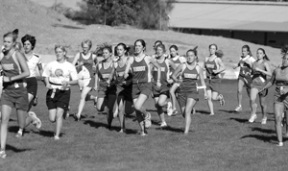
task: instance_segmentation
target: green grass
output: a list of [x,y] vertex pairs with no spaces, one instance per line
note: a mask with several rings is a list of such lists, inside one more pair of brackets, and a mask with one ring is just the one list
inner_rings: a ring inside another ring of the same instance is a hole
[[[14,113],[10,122],[7,149],[7,158],[0,160],[0,170],[45,170],[97,170],[101,171],[108,170],[137,170],[144,171],[161,170],[165,171],[174,170],[270,170],[285,170],[288,166],[286,158],[287,154],[287,145],[281,148],[276,146],[276,137],[274,129],[273,104],[273,89],[270,89],[268,97],[268,125],[260,125],[261,115],[258,115],[257,123],[249,124],[246,121],[249,116],[249,107],[247,95],[244,93],[243,103],[244,111],[236,115],[233,111],[236,106],[236,81],[225,81],[221,88],[226,98],[226,104],[223,108],[217,103],[215,103],[216,116],[209,116],[206,102],[202,98],[197,105],[198,113],[192,116],[192,127],[188,136],[183,136],[184,120],[181,116],[166,117],[169,128],[160,130],[157,124],[159,120],[154,108],[153,100],[149,100],[146,105],[152,113],[152,118],[155,124],[148,131],[148,136],[142,137],[137,134],[138,126],[132,113],[127,120],[128,134],[118,134],[119,124],[118,119],[114,119],[112,131],[106,128],[106,115],[97,115],[92,103],[87,103],[83,113],[88,117],[76,123],[72,117],[64,121],[63,135],[60,141],[54,141],[53,136],[54,125],[48,121],[48,111],[45,104],[45,98],[46,90],[41,82],[39,89],[39,105],[33,109],[39,116],[43,123],[43,127],[39,131],[31,125],[22,139],[14,138],[17,128],[16,117]],[[71,102],[71,112],[76,112],[79,99],[79,92],[78,87],[73,87]]]

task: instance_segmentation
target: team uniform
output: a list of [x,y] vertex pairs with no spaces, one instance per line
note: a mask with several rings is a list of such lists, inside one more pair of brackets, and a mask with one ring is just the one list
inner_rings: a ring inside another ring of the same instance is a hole
[[204,64],[205,68],[207,72],[206,71],[206,76],[208,80],[207,86],[207,90],[211,90],[213,92],[219,92],[219,87],[221,83],[221,80],[218,72],[217,74],[213,73],[213,70],[217,70],[217,65],[215,60],[217,59],[216,57],[213,61],[209,61],[209,59],[206,60]]
[[197,81],[199,78],[199,69],[196,69],[200,66],[196,65],[193,69],[189,69],[186,63],[183,67],[181,74],[183,80],[179,88],[178,100],[181,106],[186,106],[186,102],[188,98],[191,98],[198,102],[199,99],[199,93],[197,90]]
[[92,88],[95,84],[95,82],[93,70],[93,65],[94,63],[93,56],[92,52],[88,58],[89,59],[84,59],[83,55],[85,54],[81,53],[79,55],[78,63],[80,63],[83,65],[78,68],[78,81],[80,89],[83,89],[83,87],[88,87]]
[[[15,107],[17,111],[18,110],[27,111],[29,106],[28,101],[28,96],[25,79],[19,79],[21,80],[14,81],[7,83],[3,82],[3,90],[1,100],[1,105],[6,105],[11,107],[11,108]],[[21,72],[18,62],[16,63],[14,59],[18,59],[16,57],[16,52],[15,52],[8,58],[4,57],[1,59],[1,63],[3,71],[3,76],[10,77],[16,76],[20,74]],[[14,57],[11,56],[15,55],[14,56]]]
[[100,63],[98,66],[98,75],[99,79],[98,94],[98,98],[104,98],[109,95],[116,95],[116,91],[117,91],[115,84],[114,84],[111,79],[111,83],[112,84],[108,85],[107,81],[110,77],[113,69],[113,63],[111,63],[111,64],[108,68],[104,68],[104,63]]
[[284,92],[287,92],[288,88],[288,69],[287,67],[283,68],[280,67],[276,68],[273,74],[273,76],[275,80],[275,84],[276,86],[274,95],[275,97],[275,103],[283,103],[285,107],[285,109],[288,109],[288,93],[281,93],[282,90],[287,90]]
[[[161,76],[160,81],[161,85],[160,89],[159,86],[158,88],[156,82],[153,82],[153,98],[158,97],[162,94],[167,96],[168,98],[169,96],[169,88],[167,80],[169,77],[169,72],[170,74],[169,68],[169,64],[167,59],[164,59],[162,63],[161,63],[157,61],[157,62],[160,66],[161,72]],[[158,80],[158,69],[154,67],[154,69],[152,73],[153,77],[154,80]]]
[[240,68],[239,77],[238,75],[238,80],[242,80],[243,81],[245,86],[248,87],[250,86],[252,79],[252,66],[255,61],[255,60],[251,55],[250,57],[249,55],[245,57],[240,59],[239,64]]
[[68,109],[70,98],[70,93],[71,95],[70,88],[68,87],[63,87],[62,84],[63,81],[70,81],[71,78],[73,81],[78,79],[76,68],[70,63],[66,61],[62,63],[56,62],[58,61],[54,61],[52,62],[51,62],[44,68],[43,77],[47,77],[51,85],[52,89],[49,89],[46,95],[46,104],[49,110],[52,109],[61,108],[65,110],[69,110]]
[[[186,63],[186,58],[179,56],[175,56],[177,57],[171,58],[169,59],[175,64],[176,68],[179,66],[180,66],[180,64]],[[170,68],[170,76],[172,76],[172,74],[173,74],[175,70],[171,67]]]
[[151,67],[148,61],[151,57],[147,56],[145,56],[142,60],[137,62],[134,57],[133,62],[131,65],[133,78],[132,93],[132,98],[134,99],[138,98],[139,95],[142,94],[146,95],[148,97],[151,95],[152,91],[152,82]]
[[[263,73],[259,71],[254,70],[256,67],[261,69],[264,70],[265,70],[265,62],[263,62],[259,64],[256,62],[255,62],[252,67],[253,69],[252,73],[252,77],[251,88],[256,88],[259,92],[266,84],[266,75]],[[262,93],[265,97],[267,95],[268,91],[267,89],[266,91]]]
[[117,86],[117,95],[119,100],[122,99],[126,101],[132,101],[132,84],[131,75],[130,73],[127,79],[124,78],[124,75],[127,64],[125,64],[122,66],[118,65],[120,64],[116,62],[114,66],[115,68],[115,74],[116,78],[115,82]]
[[40,65],[40,59],[38,55],[35,54],[34,53],[30,59],[26,58],[27,60],[27,64],[30,72],[30,76],[26,78],[27,85],[27,89],[28,93],[34,96],[34,99],[37,95],[38,85],[36,77],[37,75],[37,67],[39,63]]

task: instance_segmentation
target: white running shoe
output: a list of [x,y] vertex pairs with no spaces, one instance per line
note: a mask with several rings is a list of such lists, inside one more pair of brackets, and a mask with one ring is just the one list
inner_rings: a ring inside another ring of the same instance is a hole
[[261,121],[261,124],[264,125],[267,123],[267,117],[263,117]]
[[145,128],[147,128],[151,127],[152,124],[151,119],[151,113],[147,112],[145,117],[144,120],[145,124]]
[[28,115],[32,118],[33,122],[31,123],[36,126],[37,129],[40,129],[42,125],[42,124],[41,120],[37,117],[36,113],[32,111],[29,111]]
[[242,111],[242,106],[240,105],[241,106],[237,106],[235,109],[236,112],[238,112]]
[[5,159],[7,155],[6,154],[5,150],[0,150],[0,158]]
[[162,128],[163,128],[168,126],[166,122],[165,121],[161,123],[160,126]]
[[171,104],[170,100],[167,104],[167,114],[168,116],[172,116],[173,114],[172,102]]
[[277,145],[277,146],[282,147],[284,145],[283,142],[279,142]]
[[256,118],[257,120],[257,115],[256,114],[252,114],[249,120],[247,121],[251,123],[255,122]]

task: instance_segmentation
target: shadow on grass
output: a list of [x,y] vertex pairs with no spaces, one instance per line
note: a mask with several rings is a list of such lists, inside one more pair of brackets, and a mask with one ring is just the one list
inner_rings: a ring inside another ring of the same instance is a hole
[[[40,135],[44,137],[54,137],[54,132],[53,131],[45,130],[41,130],[38,132],[33,132]],[[62,134],[61,132],[60,137],[63,136],[63,132]]]
[[185,131],[183,129],[179,128],[172,127],[170,126],[166,126],[168,127],[160,128],[156,128],[156,130],[162,130],[174,132],[181,133],[179,132],[183,133]]
[[9,133],[10,132],[17,133],[19,129],[19,126],[11,126],[9,127],[8,128]]
[[60,27],[70,29],[84,29],[84,28],[70,25],[60,24],[52,24],[53,27]]
[[269,136],[265,135],[253,134],[249,135],[246,135],[241,137],[240,139],[253,138],[266,142],[275,142],[275,140],[277,140],[276,136],[267,135]]
[[235,114],[240,113],[235,111],[236,110],[230,110],[220,109],[219,111],[231,114],[234,113]]
[[8,151],[12,151],[16,153],[19,153],[27,151],[31,151],[33,149],[20,149],[12,146],[8,144],[6,146],[6,150]]
[[252,131],[257,131],[263,133],[270,134],[274,134],[275,132],[275,131],[270,129],[256,128],[252,128]]
[[196,113],[199,114],[210,115],[210,112],[209,111],[196,109]]
[[247,119],[239,118],[230,118],[230,120],[232,120],[236,121],[240,123],[248,123],[248,120]]
[[[85,126],[86,125],[90,125],[92,127],[96,128],[103,127],[108,129],[106,130],[114,131],[118,131],[116,132],[120,131],[120,127],[113,126],[112,125],[109,129],[108,124],[100,123],[102,122],[97,122],[89,120],[88,120],[84,121]],[[135,130],[130,129],[126,129],[126,134],[137,134],[137,131]]]

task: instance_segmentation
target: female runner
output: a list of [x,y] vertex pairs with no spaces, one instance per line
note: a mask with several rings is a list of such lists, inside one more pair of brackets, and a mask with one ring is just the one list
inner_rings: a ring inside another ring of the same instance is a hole
[[[287,110],[288,106],[288,52],[288,48],[283,48],[282,51],[283,56],[282,59],[282,63],[281,67],[277,67],[274,71],[271,79],[264,87],[262,91],[269,88],[270,87],[274,84],[276,85],[275,92],[274,97],[275,95],[274,105],[275,123],[275,127],[277,135],[278,142],[278,146],[283,146],[282,128],[281,123],[282,125],[282,118],[283,120],[282,114]],[[286,124],[286,132],[285,136],[288,137],[288,128]],[[287,119],[287,115],[286,113],[286,117]]]
[[256,120],[257,116],[256,112],[257,110],[257,106],[256,99],[258,94],[259,96],[259,100],[263,116],[261,122],[261,124],[266,124],[267,120],[267,107],[265,98],[268,93],[268,91],[263,92],[259,93],[259,89],[260,91],[264,86],[266,82],[267,78],[272,76],[272,74],[269,63],[269,59],[266,54],[264,49],[260,48],[257,51],[257,60],[253,63],[252,70],[252,75],[251,90],[250,94],[251,108],[251,115],[249,120],[247,120],[251,123],[252,123]]
[[63,121],[63,117],[64,111],[68,110],[70,98],[71,91],[70,90],[70,85],[78,83],[78,78],[76,68],[71,63],[67,61],[65,56],[67,52],[66,51],[65,47],[60,45],[56,45],[54,49],[56,54],[56,61],[49,62],[44,69],[43,76],[45,79],[46,86],[48,89],[46,96],[46,104],[48,108],[49,112],[49,118],[52,123],[56,122],[56,125],[54,139],[59,141]]
[[16,38],[12,32],[9,32],[3,35],[4,42],[3,55],[1,61],[1,66],[3,70],[3,90],[1,100],[1,113],[2,113],[0,137],[1,137],[1,142],[0,157],[5,159],[6,155],[5,151],[6,145],[8,124],[13,107],[16,109],[18,119],[18,123],[21,129],[23,130],[25,126],[25,121],[24,121],[26,113],[29,107],[28,100],[28,95],[25,82],[25,77],[30,75],[29,69],[25,60],[25,57],[19,51],[15,50],[15,46]]
[[[107,113],[107,117],[108,126],[109,130],[111,127],[113,116],[113,108],[115,103],[116,97],[116,87],[114,82],[112,82],[113,80],[113,73],[114,68],[112,58],[112,47],[107,45],[106,45],[102,48],[103,54],[103,60],[97,64],[95,80],[96,80],[95,89],[98,90],[98,95],[97,104],[96,106],[98,111],[103,111],[106,106]],[[96,83],[99,81],[99,84]]]
[[81,114],[85,105],[85,101],[92,100],[94,101],[94,104],[96,104],[97,98],[89,94],[89,93],[92,89],[94,87],[95,81],[93,70],[94,60],[95,62],[96,57],[90,50],[92,46],[92,42],[90,40],[86,40],[81,43],[82,51],[82,52],[76,54],[75,59],[74,57],[73,65],[78,65],[76,66],[78,73],[78,83],[80,88],[81,94],[80,103],[79,101],[78,111],[76,115],[75,116],[75,120],[78,121],[81,119]]
[[238,89],[237,93],[238,105],[235,110],[237,112],[241,111],[242,109],[242,94],[243,86],[245,86],[248,94],[250,97],[250,88],[249,86],[251,82],[252,66],[252,65],[255,61],[255,60],[252,56],[252,54],[249,46],[248,45],[244,45],[242,48],[242,55],[237,67],[234,67],[235,70],[238,67],[240,67],[240,70],[238,80]]
[[204,88],[204,96],[206,97],[207,93],[206,92],[206,85],[204,79],[203,69],[198,65],[197,58],[197,50],[195,49],[191,49],[186,52],[187,60],[187,62],[180,65],[173,74],[172,77],[175,81],[179,81],[179,79],[178,75],[181,74],[182,81],[179,88],[179,94],[178,98],[182,111],[182,113],[185,119],[185,127],[184,134],[188,134],[189,132],[190,127],[191,123],[191,112],[199,99],[198,96],[197,80],[200,78],[201,83]]
[[[155,101],[156,108],[161,121],[160,126],[161,127],[166,127],[167,125],[164,114],[167,113],[167,99],[169,96],[169,88],[168,84],[170,84],[174,81],[170,79],[170,74],[169,76],[170,71],[170,67],[174,68],[175,70],[175,65],[171,60],[166,58],[165,52],[166,50],[164,44],[160,44],[156,46],[156,53],[155,58],[158,64],[161,68],[161,77],[160,81],[161,85],[160,89],[154,82],[153,87],[153,97]],[[154,67],[153,74],[153,78],[154,80],[158,80],[158,69]]]
[[223,55],[222,51],[218,50],[218,48],[216,44],[210,44],[209,47],[210,56],[205,58],[204,67],[205,65],[206,72],[206,76],[208,80],[207,91],[207,100],[210,112],[210,115],[214,115],[214,111],[213,104],[212,100],[216,100],[220,102],[220,105],[224,105],[225,103],[224,97],[223,95],[219,93],[219,89],[221,82],[220,73],[224,71],[225,69],[224,63],[223,63],[221,59]]
[[139,123],[141,132],[140,133],[141,136],[145,136],[147,132],[145,129],[151,125],[150,117],[151,119],[151,114],[147,112],[144,106],[145,101],[147,100],[152,92],[152,85],[151,64],[152,64],[157,67],[158,71],[156,83],[157,87],[161,88],[161,68],[154,58],[148,56],[144,53],[146,49],[146,44],[144,40],[140,39],[139,39],[135,41],[134,46],[135,52],[134,57],[129,58],[125,72],[125,78],[128,78],[129,74],[128,73],[130,69],[132,70],[133,78],[132,77],[133,82],[132,89],[132,96],[134,104],[134,107],[136,111],[136,116]]
[[[177,67],[181,64],[186,62],[186,59],[178,54],[178,47],[175,45],[171,45],[169,49],[170,51],[170,58],[171,60],[176,66]],[[175,115],[177,114],[177,110],[176,105],[177,104],[176,97],[175,93],[178,88],[179,88],[180,84],[180,82],[174,82],[171,87],[170,90],[171,99],[172,103],[172,108],[173,112],[172,113],[168,112],[168,115]],[[171,76],[175,70],[173,68],[169,68],[171,69],[170,74],[171,72]]]
[[124,75],[128,59],[129,59],[128,54],[129,48],[123,43],[119,43],[116,47],[116,56],[118,56],[118,60],[114,63],[114,70],[116,79],[117,91],[117,102],[120,125],[121,128],[119,132],[123,133],[124,131],[125,133],[125,110],[128,111],[125,108],[128,102],[132,102],[132,86],[131,73],[126,80],[125,78],[124,80]]

